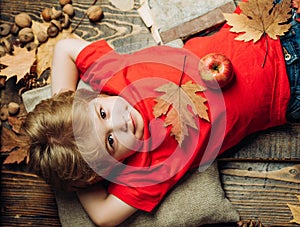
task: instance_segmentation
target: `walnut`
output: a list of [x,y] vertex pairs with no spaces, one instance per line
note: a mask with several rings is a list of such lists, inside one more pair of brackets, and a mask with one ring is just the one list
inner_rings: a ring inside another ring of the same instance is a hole
[[32,21],[31,17],[26,13],[21,13],[15,16],[15,22],[19,27],[23,28],[27,27],[31,27]]
[[103,12],[101,7],[99,6],[94,6],[96,5],[89,7],[86,13],[89,19],[94,22],[99,21],[102,16]]
[[7,36],[10,32],[11,26],[8,24],[1,24],[0,27],[0,36],[5,37],[3,36]]
[[21,43],[28,43],[34,40],[34,34],[31,28],[26,27],[26,28],[21,29],[18,36],[20,40]]

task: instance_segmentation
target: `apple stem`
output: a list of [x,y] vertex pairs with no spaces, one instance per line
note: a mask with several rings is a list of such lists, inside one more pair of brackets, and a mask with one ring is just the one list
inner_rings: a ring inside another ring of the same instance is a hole
[[266,62],[266,60],[268,53],[268,46],[269,48],[268,44],[268,40],[265,31],[263,35],[266,43],[266,51],[264,57],[263,63],[262,64],[262,68],[263,68]]
[[186,62],[186,57],[188,56],[184,56],[184,60],[183,65],[182,72],[179,83],[179,87],[181,87],[182,83],[182,81],[184,73]]

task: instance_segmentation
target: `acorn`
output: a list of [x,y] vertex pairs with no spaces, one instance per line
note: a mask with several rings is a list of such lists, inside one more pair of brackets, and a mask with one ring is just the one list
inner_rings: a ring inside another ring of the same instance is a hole
[[22,29],[21,29],[18,36],[20,40],[21,43],[28,43],[34,40],[34,34],[31,28],[26,27]]
[[51,22],[50,23],[58,28],[59,32],[60,30],[61,32],[62,28],[60,21],[55,20],[51,20]]
[[7,36],[10,32],[11,28],[11,26],[7,24],[1,24],[0,27],[0,36],[5,37],[3,36]]
[[52,19],[51,16],[51,9],[50,8],[47,8],[43,9],[43,10],[41,14],[43,19],[48,22],[49,21]]
[[71,4],[73,2],[70,0],[59,0],[60,4],[63,6],[67,4]]
[[59,32],[59,30],[54,24],[50,24],[50,25],[47,30],[47,32],[48,36],[52,38],[57,36]]
[[18,113],[20,109],[20,105],[19,104],[14,102],[10,102],[8,105],[7,110],[8,108],[8,113],[11,115],[16,115]]
[[102,16],[103,12],[101,7],[100,6],[96,6],[94,5],[90,7],[89,7],[86,13],[88,17],[90,20],[90,21],[94,22],[99,21]]
[[26,13],[21,13],[15,16],[15,22],[19,27],[23,28],[27,27],[31,27],[32,23],[32,20],[30,16]]
[[72,5],[70,4],[66,4],[66,6],[65,4],[62,10],[62,11],[71,17],[74,15],[74,9]]
[[37,41],[38,39],[39,43],[45,43],[48,39],[48,34],[44,31],[39,31],[36,35],[37,37]]

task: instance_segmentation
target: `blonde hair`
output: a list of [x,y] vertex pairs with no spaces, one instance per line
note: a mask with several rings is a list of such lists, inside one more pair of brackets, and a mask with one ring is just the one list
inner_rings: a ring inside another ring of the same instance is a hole
[[[84,184],[98,176],[90,167],[81,155],[82,148],[89,152],[98,152],[100,148],[99,145],[92,136],[92,123],[87,113],[88,103],[100,94],[83,89],[76,92],[70,91],[60,93],[50,98],[39,103],[32,112],[28,113],[24,128],[31,140],[30,154],[29,156],[30,160],[29,164],[31,171],[42,177],[50,184],[58,189],[69,190],[73,190],[78,187],[87,186]],[[74,132],[73,122],[76,122],[76,128]],[[85,136],[75,138],[74,134]]]

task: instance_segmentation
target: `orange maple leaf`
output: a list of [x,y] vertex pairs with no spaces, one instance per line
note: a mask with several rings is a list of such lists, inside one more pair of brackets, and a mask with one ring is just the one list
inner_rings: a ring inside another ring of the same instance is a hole
[[277,36],[284,35],[285,32],[289,30],[291,24],[286,23],[291,16],[290,12],[291,8],[291,0],[283,0],[281,3],[273,5],[273,1],[267,0],[250,0],[247,2],[240,2],[239,5],[242,12],[241,14],[231,13],[233,14],[224,13],[224,16],[228,24],[233,27],[229,30],[238,33],[243,33],[236,37],[236,40],[244,41],[248,41],[253,40],[253,42],[257,42],[265,33],[272,39],[277,39]]
[[[177,84],[171,82],[163,85],[156,89],[156,91],[166,93],[155,99],[157,102],[153,109],[153,113],[156,118],[166,114],[165,125],[166,127],[172,125],[171,131],[171,135],[174,135],[180,146],[184,140],[185,136],[188,136],[188,126],[198,130],[194,117],[197,116],[208,121],[209,119],[206,104],[205,106],[206,99],[196,94],[197,92],[201,92],[205,90],[205,88],[189,81],[181,86],[175,85]],[[188,107],[190,107],[192,111],[190,111]]]
[[7,81],[10,77],[17,76],[17,82],[21,79],[28,73],[29,73],[31,67],[35,61],[35,51],[29,51],[25,48],[17,47],[15,45],[13,55],[7,54],[0,58],[0,63],[8,67],[1,70],[0,71],[2,75],[7,75]]

